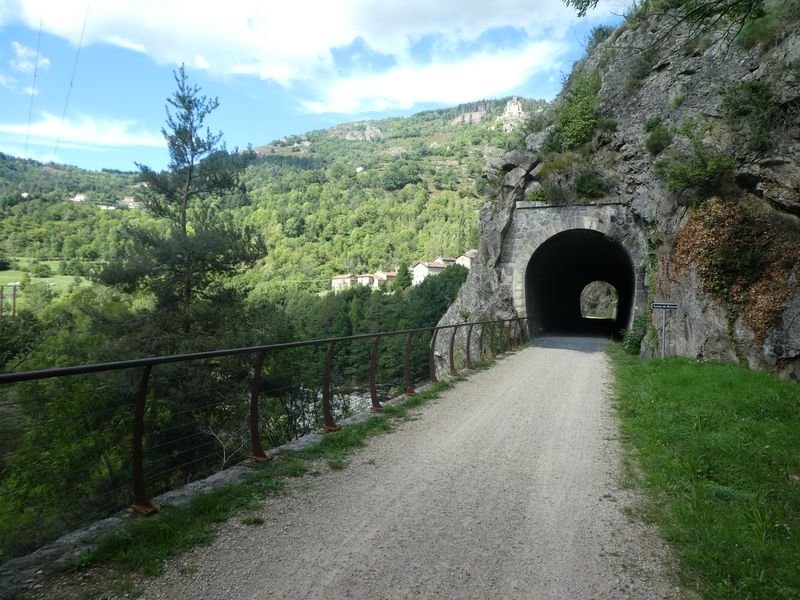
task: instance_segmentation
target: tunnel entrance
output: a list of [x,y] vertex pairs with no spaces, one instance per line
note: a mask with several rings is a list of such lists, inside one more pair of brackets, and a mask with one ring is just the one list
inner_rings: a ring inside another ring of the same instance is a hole
[[[527,310],[533,334],[585,334],[614,336],[629,325],[634,302],[635,276],[633,264],[626,250],[619,244],[596,231],[585,229],[573,229],[554,235],[539,246],[531,258],[526,271],[525,284]],[[593,315],[584,316],[581,303],[582,291],[593,282],[605,282],[616,290],[616,313],[608,318],[597,318]]]

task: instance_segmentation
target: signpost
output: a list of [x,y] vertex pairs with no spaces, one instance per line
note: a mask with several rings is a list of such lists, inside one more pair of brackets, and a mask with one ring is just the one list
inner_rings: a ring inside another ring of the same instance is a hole
[[653,310],[662,310],[661,333],[661,358],[664,358],[665,354],[666,340],[666,315],[667,311],[673,311],[678,309],[678,303],[671,303],[655,302],[651,305]]

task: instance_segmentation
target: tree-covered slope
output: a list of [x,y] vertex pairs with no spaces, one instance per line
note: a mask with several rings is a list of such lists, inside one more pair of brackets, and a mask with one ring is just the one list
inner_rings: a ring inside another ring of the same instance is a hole
[[[519,134],[521,121],[543,107],[540,101],[502,99],[487,101],[400,118],[358,122],[287,138],[259,147],[243,178],[248,191],[247,205],[231,207],[235,220],[261,234],[268,252],[246,278],[262,291],[295,287],[319,291],[328,288],[332,274],[392,269],[400,265],[441,255],[457,255],[477,244],[477,216],[486,184],[479,175],[487,158],[501,154]],[[91,204],[137,194],[138,175],[106,171],[98,172],[0,155],[0,254],[44,259],[113,261],[119,250],[120,229],[125,223],[146,218],[137,211],[97,211]],[[78,192],[88,195],[86,204],[66,202]]]

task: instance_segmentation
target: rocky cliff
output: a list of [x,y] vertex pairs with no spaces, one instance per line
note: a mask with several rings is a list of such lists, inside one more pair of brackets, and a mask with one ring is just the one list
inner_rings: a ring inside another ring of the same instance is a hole
[[[786,377],[800,379],[800,41],[797,0],[769,5],[766,14],[739,27],[735,22],[690,23],[678,12],[637,11],[619,29],[597,33],[586,58],[576,64],[563,92],[543,117],[536,119],[525,146],[487,165],[486,176],[497,183],[496,193],[483,207],[480,220],[481,238],[478,263],[442,324],[473,318],[525,316],[536,303],[527,276],[502,267],[504,252],[516,252],[509,239],[522,208],[540,207],[533,219],[544,224],[566,206],[597,207],[597,224],[584,215],[583,226],[605,232],[599,205],[621,206],[613,218],[631,226],[617,237],[644,276],[636,285],[636,304],[627,325],[647,332],[640,343],[643,355],[658,349],[657,317],[648,308],[653,300],[679,303],[679,310],[671,316],[666,352],[701,358],[747,361],[752,367],[772,370]],[[524,302],[514,299],[523,289],[529,296]],[[444,343],[437,353],[446,358]]]

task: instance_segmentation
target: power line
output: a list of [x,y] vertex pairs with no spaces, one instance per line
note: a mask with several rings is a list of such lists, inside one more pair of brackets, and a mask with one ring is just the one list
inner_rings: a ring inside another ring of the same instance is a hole
[[61,120],[59,124],[58,134],[53,154],[57,154],[58,149],[60,142],[61,131],[65,120],[75,76],[83,43],[90,7],[91,3],[88,3],[86,9],[81,33],[72,70],[70,81]]
[[43,18],[40,18],[40,22],[37,40],[35,60],[34,63],[33,80],[30,92],[30,100],[29,107],[28,124],[26,132],[26,137],[24,153],[24,158],[28,159],[28,150],[32,118],[32,114],[34,101],[34,97],[36,93],[36,87],[38,70],[40,47],[41,38],[43,23]]

